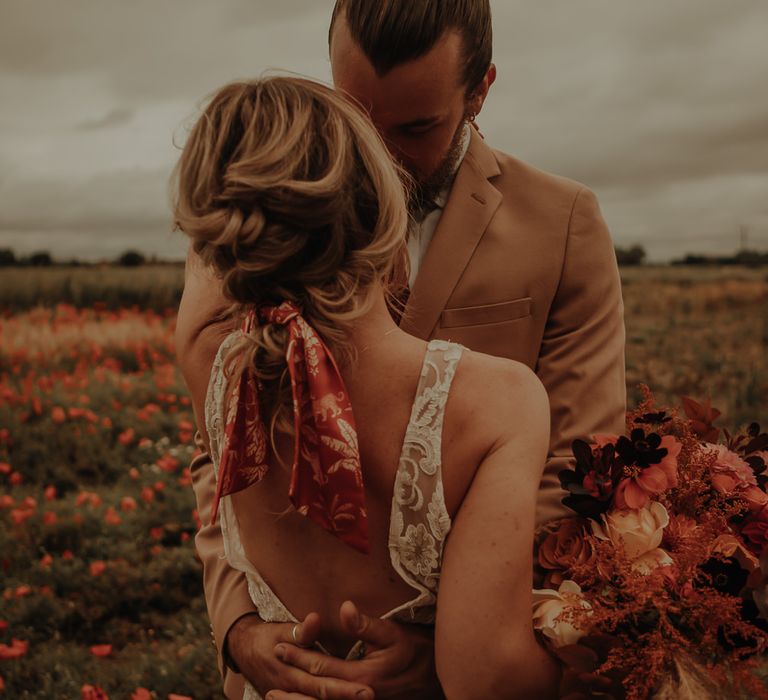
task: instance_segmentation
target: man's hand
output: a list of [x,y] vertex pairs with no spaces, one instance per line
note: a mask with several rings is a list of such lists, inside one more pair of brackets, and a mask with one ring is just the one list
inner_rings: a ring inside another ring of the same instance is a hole
[[[257,615],[247,615],[239,619],[232,627],[227,636],[227,651],[241,672],[262,695],[271,689],[275,689],[267,696],[269,700],[280,699],[303,700],[317,698],[328,700],[373,700],[374,695],[370,686],[354,680],[315,674],[281,661],[276,651],[277,647],[293,650],[302,651],[301,647],[312,645],[319,637],[321,625],[319,615],[313,612],[308,614],[302,623],[265,623]],[[355,662],[341,662],[351,664]]]
[[[354,661],[343,660],[292,644],[281,643],[276,646],[275,653],[280,655],[284,662],[304,672],[323,679],[331,678],[372,687],[377,700],[445,700],[436,674],[434,654],[434,628],[422,628],[416,625],[402,625],[396,622],[370,617],[361,613],[352,601],[345,601],[340,608],[340,622],[347,633],[365,642],[366,654],[362,659]],[[269,694],[269,700],[305,700],[303,696],[273,690]],[[336,696],[321,696],[314,697],[336,698]]]

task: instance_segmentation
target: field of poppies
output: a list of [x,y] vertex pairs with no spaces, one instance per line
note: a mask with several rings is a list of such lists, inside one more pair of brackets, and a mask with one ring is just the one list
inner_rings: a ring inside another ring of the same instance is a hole
[[0,319],[0,560],[2,575],[0,614],[0,686],[9,698],[97,698],[100,688],[109,698],[218,698],[218,678],[192,539],[197,526],[187,466],[193,453],[193,424],[189,401],[173,361],[174,312],[91,309],[60,305],[15,313]]
[[[174,363],[173,328],[182,281],[181,268],[166,266],[136,270],[86,269],[9,270],[0,272],[0,679],[0,695],[11,698],[205,699],[222,697],[192,538],[198,523],[187,467],[193,454],[193,418],[185,388]],[[734,427],[748,420],[767,421],[768,276],[764,270],[700,270],[665,268],[623,270],[626,309],[628,388],[634,398],[638,382],[646,382],[662,402],[675,402],[683,394],[712,401],[724,414],[720,424]]]

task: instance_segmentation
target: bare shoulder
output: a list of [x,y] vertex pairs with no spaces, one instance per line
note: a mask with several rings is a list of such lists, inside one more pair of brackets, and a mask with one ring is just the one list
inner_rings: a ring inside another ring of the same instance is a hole
[[223,293],[220,282],[213,272],[204,266],[198,257],[190,250],[185,267],[185,286],[178,312],[175,338],[177,361],[191,395],[196,415],[200,416],[213,362],[220,345],[233,328],[232,316],[228,313],[231,305]]
[[492,410],[504,409],[503,414],[512,417],[519,416],[526,413],[543,411],[548,413],[548,400],[546,391],[536,374],[527,366],[520,362],[465,349],[462,358],[462,376],[460,380],[473,398],[487,407],[489,414]]
[[206,267],[190,247],[185,266],[185,284],[177,318],[176,333],[176,346],[180,361],[192,353],[199,352],[201,346],[205,346],[204,354],[210,354],[210,346],[216,350],[225,336],[231,329],[231,321],[228,315],[230,303],[224,295],[221,287],[221,283],[212,270]]
[[530,443],[534,450],[541,448],[544,455],[548,444],[550,424],[549,403],[546,391],[536,374],[524,364],[513,360],[465,350],[462,359],[461,371],[456,374],[457,393],[462,397],[463,408],[472,423],[466,427],[483,437],[489,452],[500,448],[515,449],[523,442]]

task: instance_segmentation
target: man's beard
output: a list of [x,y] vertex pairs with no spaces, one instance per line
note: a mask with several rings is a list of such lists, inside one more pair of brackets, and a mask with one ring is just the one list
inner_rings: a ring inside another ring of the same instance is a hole
[[453,178],[464,150],[464,141],[465,121],[461,120],[455,132],[445,156],[440,164],[428,177],[421,181],[415,179],[412,188],[409,199],[409,212],[417,219],[423,215],[425,207],[429,206],[448,185]]

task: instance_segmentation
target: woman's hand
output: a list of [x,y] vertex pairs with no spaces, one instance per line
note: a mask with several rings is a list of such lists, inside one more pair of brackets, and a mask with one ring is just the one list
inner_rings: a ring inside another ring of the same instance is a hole
[[[422,628],[416,625],[405,625],[361,614],[352,601],[345,601],[339,611],[341,624],[348,634],[362,640],[366,646],[366,654],[361,660],[347,661],[289,643],[280,643],[275,648],[275,653],[280,654],[285,663],[316,678],[335,679],[373,688],[377,700],[442,700],[444,695],[438,681],[435,668],[433,628]],[[306,696],[287,693],[274,690],[269,693],[268,700],[305,700]],[[331,700],[343,697],[334,695],[316,695]]]
[[[234,624],[227,636],[227,652],[241,672],[262,695],[271,690],[267,697],[271,700],[289,698],[293,700],[320,698],[327,700],[373,700],[374,694],[369,685],[341,676],[331,677],[326,674],[313,673],[282,661],[276,651],[278,647],[290,650],[303,651],[302,647],[312,645],[319,637],[321,625],[319,615],[313,612],[308,614],[302,623],[265,623],[257,615],[248,615],[241,618]],[[350,665],[358,662],[350,662],[343,662]]]

